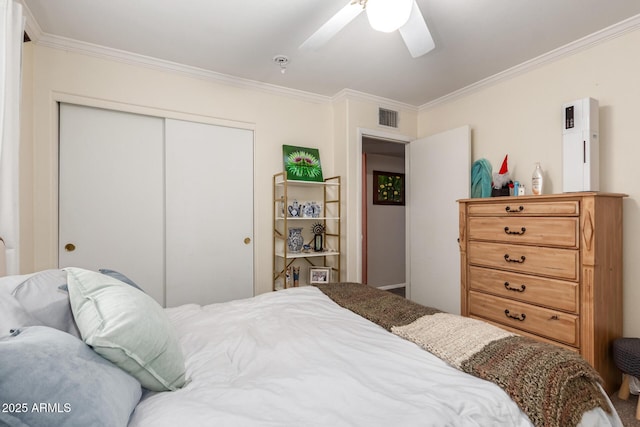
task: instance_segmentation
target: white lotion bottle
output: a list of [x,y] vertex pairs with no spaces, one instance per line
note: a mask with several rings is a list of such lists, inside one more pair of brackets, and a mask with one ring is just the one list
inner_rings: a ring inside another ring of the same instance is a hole
[[543,194],[543,173],[539,162],[536,162],[536,166],[532,175],[532,195],[539,195]]

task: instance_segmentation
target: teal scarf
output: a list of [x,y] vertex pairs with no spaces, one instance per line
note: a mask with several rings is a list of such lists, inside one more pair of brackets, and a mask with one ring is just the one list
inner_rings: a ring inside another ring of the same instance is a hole
[[492,167],[489,161],[483,158],[476,161],[472,164],[471,179],[471,198],[483,198],[491,196],[492,172]]

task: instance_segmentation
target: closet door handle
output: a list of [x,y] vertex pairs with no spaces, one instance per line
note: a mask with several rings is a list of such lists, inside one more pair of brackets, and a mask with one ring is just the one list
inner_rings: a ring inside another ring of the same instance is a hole
[[247,245],[251,243],[251,238],[247,237],[245,237],[244,240],[244,244],[246,244]]
[[76,248],[76,246],[72,243],[67,243],[64,247],[65,251],[69,252],[73,252]]

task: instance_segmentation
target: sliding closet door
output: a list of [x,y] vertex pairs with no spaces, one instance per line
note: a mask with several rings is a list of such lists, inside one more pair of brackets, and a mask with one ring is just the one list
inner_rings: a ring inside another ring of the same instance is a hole
[[163,160],[164,120],[159,118],[67,104],[60,104],[59,166],[59,267],[74,266],[90,269],[109,268],[119,271],[132,279],[160,303],[164,305],[164,217]]
[[169,307],[191,302],[206,304],[253,296],[253,132],[248,130],[166,119],[166,302]]

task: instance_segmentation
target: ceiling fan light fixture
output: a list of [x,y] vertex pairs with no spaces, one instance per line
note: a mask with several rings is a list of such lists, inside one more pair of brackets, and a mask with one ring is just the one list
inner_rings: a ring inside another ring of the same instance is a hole
[[385,32],[391,32],[396,30],[403,26],[408,20],[410,16],[414,0],[367,0],[366,7],[367,16],[371,27],[378,31]]

